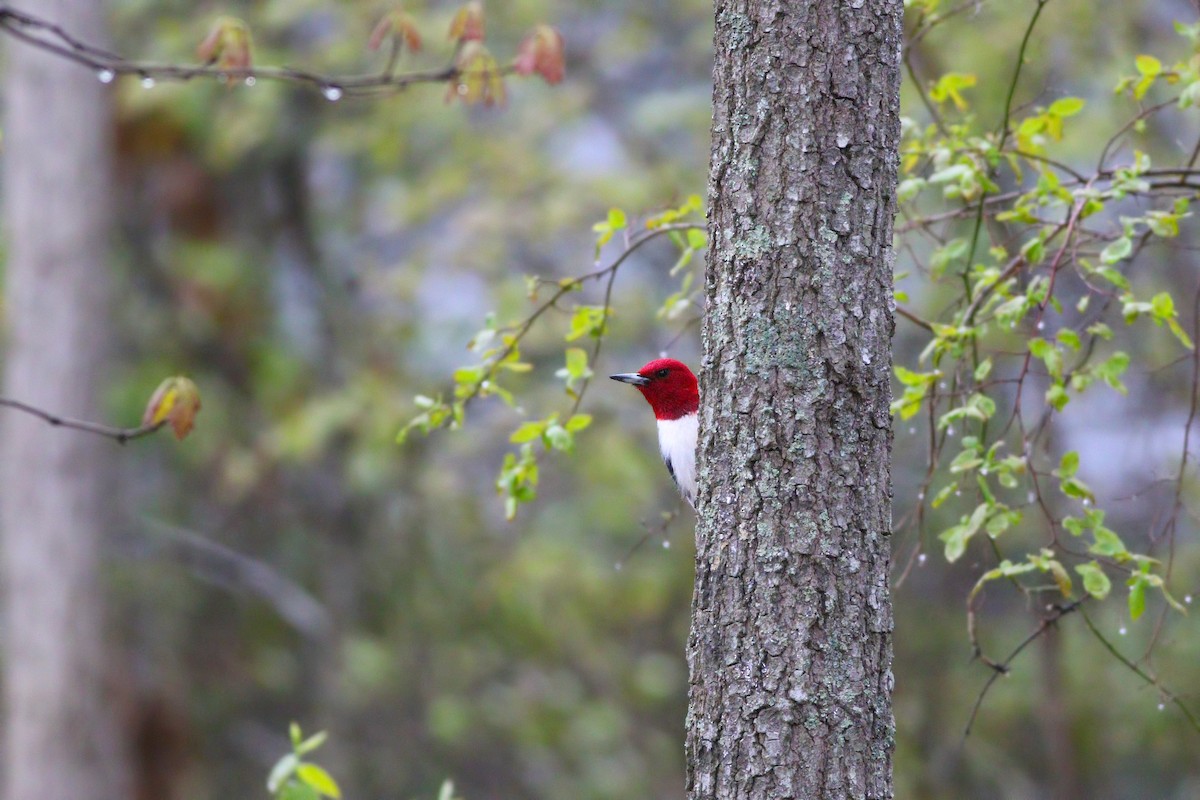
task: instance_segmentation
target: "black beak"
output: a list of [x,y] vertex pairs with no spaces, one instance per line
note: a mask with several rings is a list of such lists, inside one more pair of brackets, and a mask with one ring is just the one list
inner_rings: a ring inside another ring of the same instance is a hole
[[635,386],[642,386],[647,385],[650,381],[646,378],[636,373],[623,373],[619,374],[610,375],[611,379],[621,382],[631,384]]

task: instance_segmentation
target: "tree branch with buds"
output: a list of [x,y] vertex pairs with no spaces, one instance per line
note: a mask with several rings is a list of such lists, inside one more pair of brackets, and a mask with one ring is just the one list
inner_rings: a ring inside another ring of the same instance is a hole
[[482,3],[469,2],[456,14],[448,34],[455,47],[452,61],[445,66],[402,72],[394,71],[401,52],[419,52],[422,40],[412,16],[395,9],[378,22],[366,45],[374,51],[387,46],[388,57],[382,69],[372,73],[336,75],[287,66],[253,66],[253,39],[247,23],[232,17],[219,17],[195,52],[201,63],[185,64],[134,60],[84,41],[62,27],[42,17],[0,3],[0,33],[93,70],[102,83],[110,83],[123,76],[139,78],[148,87],[159,81],[219,80],[231,86],[240,82],[251,87],[260,79],[312,86],[333,102],[347,95],[370,95],[399,92],[414,84],[448,83],[447,101],[460,98],[464,103],[502,104],[504,100],[504,76],[540,74],[550,85],[560,82],[564,74],[563,38],[552,26],[537,24],[524,38],[513,61],[502,66],[485,47]]
[[41,419],[51,426],[75,430],[112,439],[120,444],[155,433],[164,426],[170,425],[178,440],[186,437],[193,427],[195,417],[201,406],[199,392],[196,386],[190,379],[177,376],[164,380],[148,401],[141,424],[135,427],[122,428],[58,415],[24,402],[10,398],[0,397],[0,406],[23,412]]

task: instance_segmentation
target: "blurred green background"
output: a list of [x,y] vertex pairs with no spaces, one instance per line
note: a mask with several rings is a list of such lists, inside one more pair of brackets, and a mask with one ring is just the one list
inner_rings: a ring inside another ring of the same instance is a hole
[[[205,402],[194,434],[181,445],[162,435],[113,454],[126,490],[110,568],[118,658],[137,708],[142,758],[169,769],[177,798],[263,797],[266,770],[285,749],[288,721],[331,732],[319,756],[351,798],[432,797],[446,776],[469,798],[681,798],[687,674],[683,656],[692,578],[691,512],[656,530],[678,501],[658,458],[651,415],[628,387],[597,382],[582,408],[597,417],[572,456],[547,456],[539,499],[508,524],[492,484],[519,414],[492,399],[474,405],[467,431],[393,442],[417,395],[444,390],[487,314],[514,321],[530,310],[523,275],[570,276],[593,268],[593,224],[613,205],[644,216],[704,190],[708,163],[712,6],[696,0],[519,1],[488,6],[488,43],[503,61],[535,21],[555,24],[567,38],[568,76],[561,86],[511,79],[505,109],[448,106],[436,85],[378,99],[328,101],[309,88],[260,81],[254,86],[118,82],[116,126],[120,356],[109,394],[113,421],[133,421],[163,375],[190,374]],[[986,564],[967,559],[948,569],[935,546],[896,594],[896,796],[910,798],[1200,798],[1200,736],[1072,620],[1031,648],[988,696],[970,739],[962,731],[988,670],[969,658],[963,599]],[[1111,89],[1141,51],[1177,59],[1187,46],[1170,25],[1197,15],[1190,3],[1054,0],[1033,41],[1022,100],[1084,96],[1095,131],[1075,135],[1060,158],[1093,164],[1100,144],[1132,111]],[[344,73],[373,67],[364,42],[384,6],[369,2],[114,0],[117,49],[142,58],[186,61],[219,13],[245,17],[255,34],[257,62]],[[1075,414],[1069,435],[1094,452],[1090,479],[1110,500],[1176,468],[1188,395],[1183,371],[1130,374],[1131,396]],[[994,125],[1032,2],[980,3],[925,39],[913,55],[922,81],[952,70],[978,74],[970,101]],[[624,267],[614,290],[615,319],[596,374],[635,369],[662,350],[696,365],[700,333],[687,317],[663,323],[654,312],[672,290],[673,247],[655,242]],[[564,317],[550,317],[524,349],[535,371],[512,382],[530,415],[561,408]],[[1200,705],[1200,633],[1193,618],[1171,618],[1153,657],[1155,670],[1192,707]],[[1004,653],[1037,624],[1018,596],[994,592],[981,614],[984,642]],[[895,518],[905,515],[923,473],[922,429],[897,427]],[[411,3],[428,48],[413,64],[443,64],[452,4]],[[1181,287],[1195,286],[1196,256],[1185,246],[1145,256],[1139,267]],[[1200,587],[1195,520],[1182,521],[1173,584],[1180,596]],[[1172,152],[1196,139],[1195,109],[1145,133],[1144,148]],[[1113,600],[1096,619],[1135,656],[1155,632],[1146,621],[1127,630],[1123,603]],[[1140,543],[1161,497],[1107,506],[1128,541]],[[896,363],[914,362],[923,332],[898,322]],[[935,315],[949,297],[909,284],[914,306]],[[1158,339],[1133,344],[1154,364],[1175,357]],[[925,119],[909,85],[903,113]],[[601,287],[590,287],[578,301],[599,303]],[[896,547],[907,554],[913,533],[900,531]],[[1190,224],[1179,242],[1196,245]]]

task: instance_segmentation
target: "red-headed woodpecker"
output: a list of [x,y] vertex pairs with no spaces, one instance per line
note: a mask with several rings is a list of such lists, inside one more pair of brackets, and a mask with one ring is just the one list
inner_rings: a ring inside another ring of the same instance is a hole
[[650,404],[656,416],[661,455],[678,488],[688,503],[694,506],[696,483],[695,457],[697,444],[699,395],[697,379],[690,369],[681,362],[673,359],[658,359],[648,363],[637,372],[611,375],[611,379],[631,384],[639,390]]

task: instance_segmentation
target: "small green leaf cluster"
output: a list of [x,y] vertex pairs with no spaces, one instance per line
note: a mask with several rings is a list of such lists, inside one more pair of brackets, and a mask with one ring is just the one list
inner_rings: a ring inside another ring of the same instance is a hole
[[[455,370],[453,389],[446,394],[416,396],[417,413],[401,427],[396,440],[402,444],[414,430],[426,434],[441,428],[459,429],[465,424],[467,404],[479,397],[497,396],[512,409],[520,411],[513,391],[499,380],[503,376],[531,371],[534,365],[522,359],[521,345],[536,323],[549,311],[564,311],[559,304],[569,293],[580,291],[587,281],[607,281],[604,303],[572,305],[565,333],[564,366],[555,372],[572,404],[569,414],[551,413],[539,419],[522,422],[508,439],[520,448],[506,454],[496,481],[497,492],[503,498],[506,517],[513,520],[521,504],[536,500],[539,477],[538,450],[534,445],[541,442],[541,452],[573,453],[577,435],[590,425],[592,417],[578,411],[593,373],[592,364],[608,332],[614,311],[608,300],[619,267],[629,255],[646,242],[661,237],[669,239],[681,252],[670,272],[672,277],[683,272],[679,290],[668,297],[658,315],[673,321],[693,305],[694,255],[708,245],[703,226],[703,206],[699,195],[692,195],[680,206],[667,209],[646,220],[645,231],[632,233],[628,214],[616,207],[592,227],[597,235],[596,253],[619,232],[625,232],[625,249],[610,265],[585,275],[552,280],[533,276],[526,280],[527,296],[539,306],[525,319],[502,329],[491,316],[469,343],[469,349],[478,356],[479,362]],[[591,354],[580,344],[591,344]],[[548,288],[549,298],[539,297]]]
[[323,797],[339,800],[342,795],[338,784],[323,767],[306,760],[306,756],[320,747],[327,740],[327,734],[322,731],[305,739],[298,724],[292,723],[289,729],[289,734],[292,750],[279,759],[270,771],[267,782],[267,789],[275,800],[319,800]]
[[682,276],[678,290],[667,297],[659,308],[657,314],[660,320],[675,321],[696,307],[693,289],[697,271],[688,268],[693,265],[695,255],[707,248],[708,240],[703,226],[704,220],[703,202],[699,195],[690,195],[684,203],[678,207],[668,209],[646,220],[646,227],[650,230],[666,230],[669,240],[679,249],[679,256],[669,272],[671,277]]
[[597,235],[595,250],[595,258],[599,258],[602,248],[611,241],[616,233],[627,230],[628,222],[626,213],[618,208],[611,208],[605,220],[595,223],[592,229]]
[[[897,194],[904,222],[898,229],[909,263],[897,278],[896,304],[934,297],[941,311],[931,320],[902,307],[902,314],[922,329],[916,362],[895,366],[898,387],[890,412],[913,433],[922,414],[928,429],[928,469],[912,517],[921,531],[931,518],[947,562],[958,562],[981,540],[994,565],[979,577],[968,601],[973,602],[984,585],[1003,578],[1026,592],[1041,591],[1033,576],[1049,576],[1061,597],[1076,599],[1076,575],[1082,582],[1081,600],[1104,601],[1119,578],[1128,585],[1130,617],[1141,617],[1150,593],[1175,610],[1184,610],[1167,590],[1167,569],[1149,554],[1136,552],[1106,522],[1095,493],[1081,475],[1080,453],[1056,453],[1048,433],[1076,396],[1094,390],[1126,394],[1132,337],[1160,327],[1174,339],[1160,346],[1195,349],[1171,291],[1147,273],[1130,280],[1130,268],[1151,242],[1176,238],[1191,215],[1193,165],[1155,169],[1148,154],[1135,147],[1106,148],[1094,173],[1078,172],[1055,150],[1074,144],[1094,121],[1083,98],[1068,95],[1042,105],[1011,106],[998,130],[982,129],[971,105],[976,75],[951,71],[920,87],[929,121],[902,120],[901,169]],[[1181,107],[1200,102],[1200,54],[1170,65],[1146,54],[1134,60],[1135,73],[1116,88],[1138,102],[1160,87],[1182,87]],[[911,0],[918,32],[935,24],[937,0]],[[1155,109],[1139,107],[1133,120],[1112,138],[1137,130]],[[1176,26],[1200,53],[1200,26]],[[1045,538],[1032,548],[1022,543],[1039,532]]]

